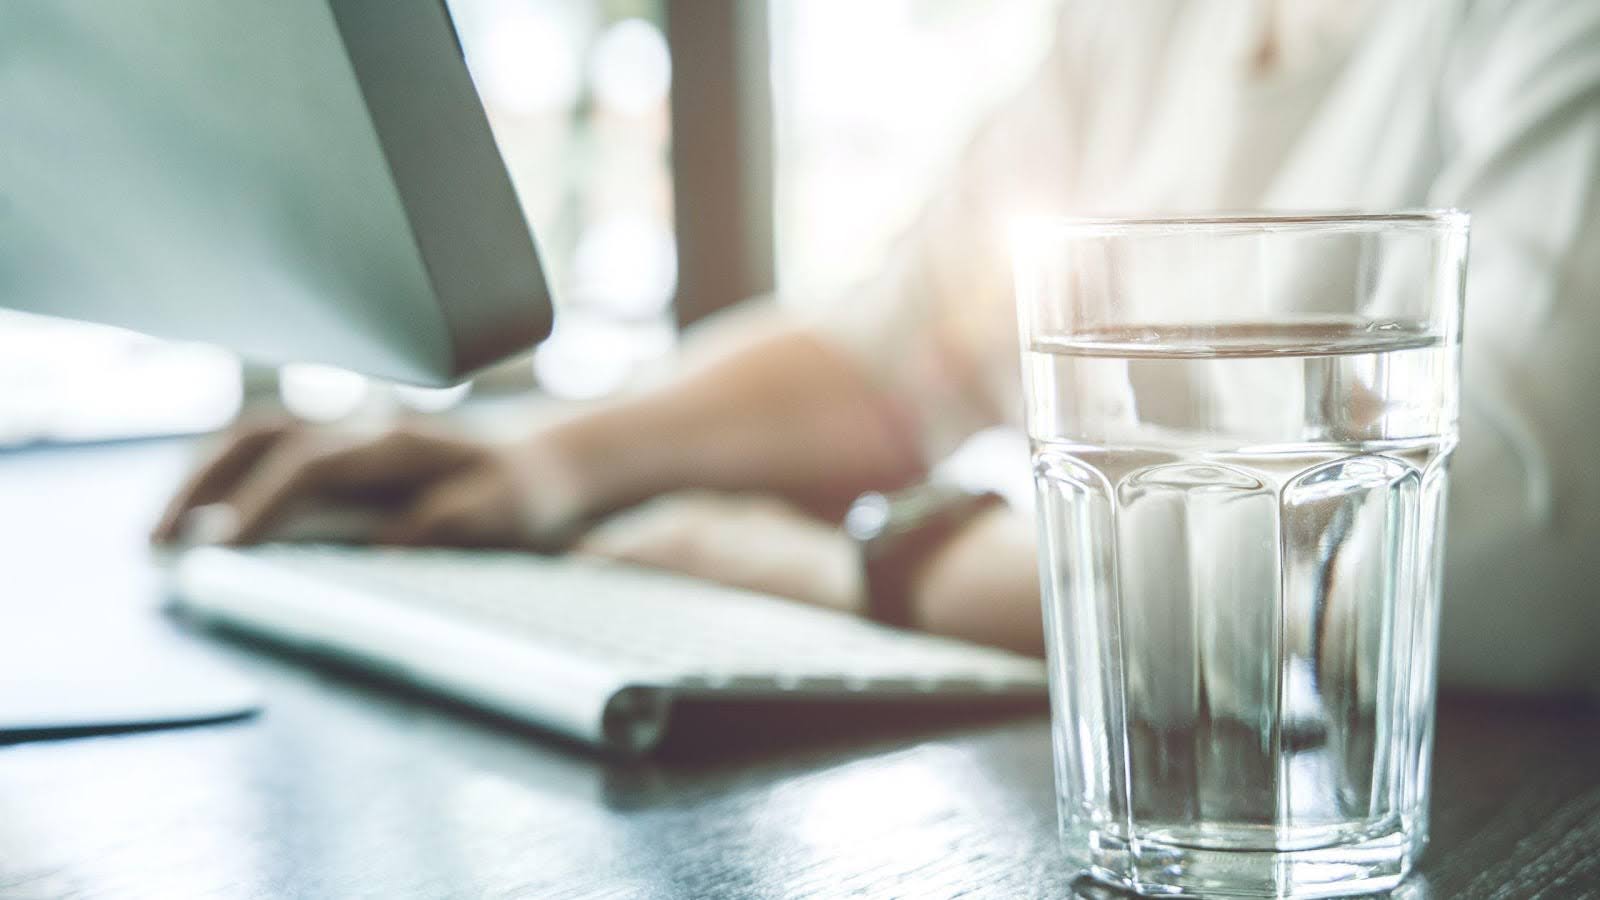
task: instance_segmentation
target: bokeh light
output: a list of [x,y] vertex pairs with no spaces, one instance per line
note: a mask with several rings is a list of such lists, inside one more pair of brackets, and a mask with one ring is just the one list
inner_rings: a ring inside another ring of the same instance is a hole
[[[449,0],[475,81],[479,86],[500,148],[540,246],[557,309],[556,331],[532,358],[532,377],[547,392],[566,397],[596,397],[629,380],[638,366],[670,349],[675,337],[671,306],[677,283],[677,250],[673,226],[673,191],[669,166],[671,57],[663,31],[661,0]],[[510,381],[503,369],[485,376],[482,387]],[[563,46],[547,53],[542,44],[558,34]],[[527,360],[519,363],[526,381]]]
[[444,388],[427,388],[397,384],[392,386],[392,391],[396,399],[405,406],[416,411],[428,413],[444,412],[463,403],[472,390],[472,381],[467,381],[460,384]]
[[573,294],[583,304],[619,318],[630,319],[662,314],[668,311],[676,287],[677,257],[675,237],[665,222],[638,212],[616,214],[595,224],[580,236],[574,263]]
[[671,322],[658,319],[630,322],[578,307],[564,311],[558,316],[552,336],[537,349],[533,358],[534,372],[544,390],[555,396],[572,399],[587,399],[603,396],[620,388],[642,367],[670,353],[677,336]]
[[335,367],[317,364],[295,363],[280,367],[278,375],[279,395],[284,407],[295,416],[312,422],[332,422],[349,416],[360,409],[370,390],[370,380],[359,374]]
[[609,25],[595,44],[591,65],[591,79],[597,101],[606,107],[628,115],[644,115],[658,110],[667,99],[671,75],[670,54],[663,34],[655,24],[638,18],[631,18]]
[[225,427],[236,415],[244,398],[240,362],[231,352],[200,344],[162,341],[119,328],[0,309],[0,448],[43,442],[105,441],[152,435],[198,433]]
[[772,0],[772,43],[775,137],[777,259],[780,294],[787,300],[824,297],[874,270],[955,160],[983,115],[1024,81],[1047,52],[1055,28],[1056,0],[876,0],[866,3],[843,0]]
[[480,87],[489,103],[515,114],[527,115],[565,111],[575,103],[580,90],[580,68],[577,50],[580,36],[562,17],[541,6],[501,4],[497,9],[491,26],[475,35],[473,59]]

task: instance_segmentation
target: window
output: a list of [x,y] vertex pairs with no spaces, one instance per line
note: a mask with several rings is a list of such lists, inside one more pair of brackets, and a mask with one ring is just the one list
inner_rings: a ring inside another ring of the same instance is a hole
[[670,309],[676,285],[677,249],[673,230],[669,98],[671,62],[663,30],[660,0],[448,0],[469,66],[543,256],[559,311],[554,335],[535,354],[534,366],[543,388],[566,396],[593,396],[613,389],[642,362],[668,351],[676,334]]
[[871,0],[772,0],[778,281],[785,296],[799,300],[839,287],[870,270],[919,208],[986,109],[1021,84],[1048,49],[1056,8],[1055,0]]

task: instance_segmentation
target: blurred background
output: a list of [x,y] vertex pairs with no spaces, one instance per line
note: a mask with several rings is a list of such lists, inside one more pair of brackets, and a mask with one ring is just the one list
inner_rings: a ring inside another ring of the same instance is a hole
[[545,259],[559,309],[555,331],[538,349],[453,390],[424,390],[390,385],[324,366],[253,367],[216,348],[159,341],[121,330],[0,310],[0,447],[201,432],[225,427],[244,411],[285,411],[311,421],[451,408],[468,396],[593,398],[615,391],[642,367],[671,353],[681,327],[742,298],[778,291],[789,304],[824,297],[869,268],[921,204],[987,106],[1016,86],[1044,56],[1052,31],[1056,0],[872,0],[448,0],[475,82]]

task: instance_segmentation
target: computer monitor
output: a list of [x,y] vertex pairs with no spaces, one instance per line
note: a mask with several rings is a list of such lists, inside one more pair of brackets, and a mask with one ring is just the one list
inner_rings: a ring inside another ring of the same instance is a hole
[[0,5],[0,306],[118,325],[166,337],[218,343],[259,361],[317,361],[407,383],[441,386],[532,345],[548,334],[553,313],[534,242],[469,76],[443,0],[51,0]]

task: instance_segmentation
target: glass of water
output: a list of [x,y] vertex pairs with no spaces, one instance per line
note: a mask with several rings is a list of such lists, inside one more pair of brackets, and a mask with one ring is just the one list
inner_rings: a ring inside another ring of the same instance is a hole
[[1390,889],[1404,878],[1426,841],[1447,462],[1456,443],[1460,333],[1468,220],[1460,211],[1426,211],[1368,215],[1247,215],[1176,219],[1046,219],[1027,222],[1015,233],[1016,273],[1028,427],[1037,491],[1043,602],[1050,671],[1058,809],[1064,849],[1089,876],[1139,893],[1188,896],[1336,896]]

